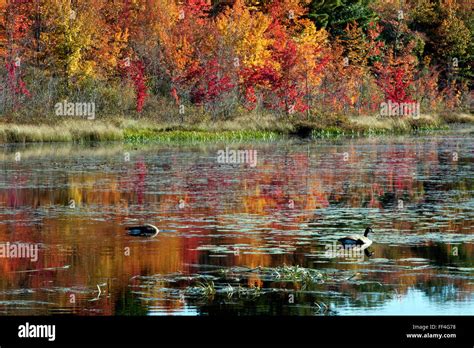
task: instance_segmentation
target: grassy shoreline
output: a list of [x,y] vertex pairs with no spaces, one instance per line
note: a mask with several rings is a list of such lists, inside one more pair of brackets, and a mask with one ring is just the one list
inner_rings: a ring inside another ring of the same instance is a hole
[[392,135],[409,134],[416,132],[449,130],[450,124],[474,124],[474,115],[464,113],[432,116],[423,114],[419,119],[403,118],[379,118],[372,116],[333,119],[329,122],[323,119],[314,119],[310,121],[292,121],[267,117],[253,118],[241,118],[230,121],[223,121],[211,123],[185,124],[160,124],[148,119],[137,120],[127,119],[84,120],[70,119],[53,125],[45,124],[36,125],[30,124],[22,124],[0,123],[0,144],[12,143],[49,142],[77,142],[100,141],[148,142],[215,141],[264,140],[272,140],[288,136],[292,136],[320,138],[345,136],[358,137],[377,135]]

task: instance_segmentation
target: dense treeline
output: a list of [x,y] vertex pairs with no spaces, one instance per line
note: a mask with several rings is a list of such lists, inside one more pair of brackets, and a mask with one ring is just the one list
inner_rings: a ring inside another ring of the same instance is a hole
[[65,100],[95,103],[98,116],[119,115],[162,117],[165,113],[169,119],[185,121],[197,114],[223,119],[248,110],[267,111],[281,116],[296,117],[379,114],[381,102],[420,103],[424,113],[465,108],[468,104],[473,61],[473,17],[469,2],[450,0],[338,0],[328,1],[282,0],[278,1],[134,0],[107,1],[85,0],[0,0],[1,21],[0,26],[0,113],[16,120],[33,116],[46,118],[54,114],[56,104]]

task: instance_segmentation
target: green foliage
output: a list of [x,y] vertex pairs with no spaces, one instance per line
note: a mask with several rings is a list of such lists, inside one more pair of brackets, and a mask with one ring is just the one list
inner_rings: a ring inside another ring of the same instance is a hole
[[196,141],[200,142],[205,141],[231,141],[254,140],[270,140],[278,138],[278,133],[270,131],[254,131],[248,130],[212,132],[208,131],[178,130],[160,131],[149,129],[126,129],[124,133],[124,137],[126,141],[134,143],[136,142],[140,143],[152,141],[161,142],[181,142]]
[[377,20],[377,17],[375,13],[369,6],[372,0],[313,0],[310,4],[308,17],[312,19],[319,27],[327,27],[328,30],[335,35],[341,35],[347,24],[355,21],[364,29],[368,27],[369,23]]
[[467,61],[470,54],[472,59],[472,31],[464,21],[458,14],[458,5],[454,2],[448,2],[421,0],[413,10],[411,14],[410,28],[416,31],[423,33],[426,41],[425,54],[433,56],[435,63],[441,63],[445,64],[455,57],[460,61]]
[[348,23],[357,22],[359,26],[365,30],[369,27],[370,24],[376,22],[378,18],[374,11],[369,8],[366,4],[360,3],[351,4],[343,8],[339,11],[334,14],[333,23],[332,21],[330,31],[335,35],[341,35]]

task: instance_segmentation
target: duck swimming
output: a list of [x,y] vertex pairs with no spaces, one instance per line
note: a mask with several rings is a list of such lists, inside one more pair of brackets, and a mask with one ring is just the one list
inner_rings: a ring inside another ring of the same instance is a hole
[[152,237],[156,236],[159,232],[159,230],[156,226],[149,224],[143,224],[145,225],[139,226],[127,227],[128,233],[131,236]]
[[357,246],[363,249],[364,249],[368,247],[372,244],[372,240],[368,239],[368,234],[374,231],[370,228],[372,227],[367,227],[363,236],[357,234],[355,235],[351,235],[338,239],[338,240],[345,248]]

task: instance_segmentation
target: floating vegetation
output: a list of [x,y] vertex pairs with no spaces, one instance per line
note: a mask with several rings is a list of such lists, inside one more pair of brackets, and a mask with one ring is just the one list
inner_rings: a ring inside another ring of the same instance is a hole
[[157,302],[157,306],[164,301],[177,301],[191,310],[197,308],[204,313],[209,314],[215,310],[232,312],[236,310],[240,313],[253,313],[262,311],[269,302],[274,304],[273,310],[277,313],[298,313],[298,315],[332,315],[339,314],[339,306],[344,307],[351,295],[344,291],[347,285],[358,289],[359,294],[364,294],[364,301],[376,303],[387,298],[391,298],[394,293],[394,287],[390,285],[385,285],[370,276],[370,270],[350,271],[333,268],[315,269],[298,265],[284,265],[276,267],[247,267],[243,266],[225,267],[210,265],[200,265],[199,272],[188,274],[181,273],[159,274],[151,276],[137,276],[132,278],[132,292],[142,301],[149,302]]
[[166,288],[170,295],[175,293],[178,287],[181,298],[191,301],[202,301],[209,302],[226,300],[231,301],[242,300],[253,301],[262,296],[271,293],[291,294],[314,292],[314,286],[324,283],[324,279],[328,277],[319,271],[314,269],[298,266],[289,266],[285,265],[280,267],[259,267],[253,268],[241,267],[221,268],[190,275],[185,275],[178,273],[164,275],[142,276],[134,277],[130,280],[140,283],[131,286],[139,289],[140,295],[145,295],[144,288],[152,290],[157,286]]
[[324,283],[323,274],[313,269],[301,267],[299,265],[293,266],[288,266],[284,265],[283,267],[279,267],[274,270],[275,275],[277,280],[290,281],[297,283],[301,283],[301,289],[304,290],[310,286],[318,282]]
[[294,266],[290,266],[284,265],[283,267],[279,267],[274,270],[278,280],[279,279],[297,281],[302,281],[310,279],[314,280],[316,279],[320,279],[323,277],[321,273],[313,269],[307,268],[302,267],[298,265]]
[[258,286],[244,287],[240,284],[237,286],[232,286],[231,284],[227,284],[227,285],[223,290],[227,297],[227,299],[231,300],[232,298],[236,297],[240,299],[245,298],[250,299],[254,299],[258,297],[262,294],[262,289]]
[[216,289],[213,281],[212,280],[208,280],[206,281],[197,283],[197,287],[202,294],[202,296],[209,297],[211,298],[215,296],[216,292]]

